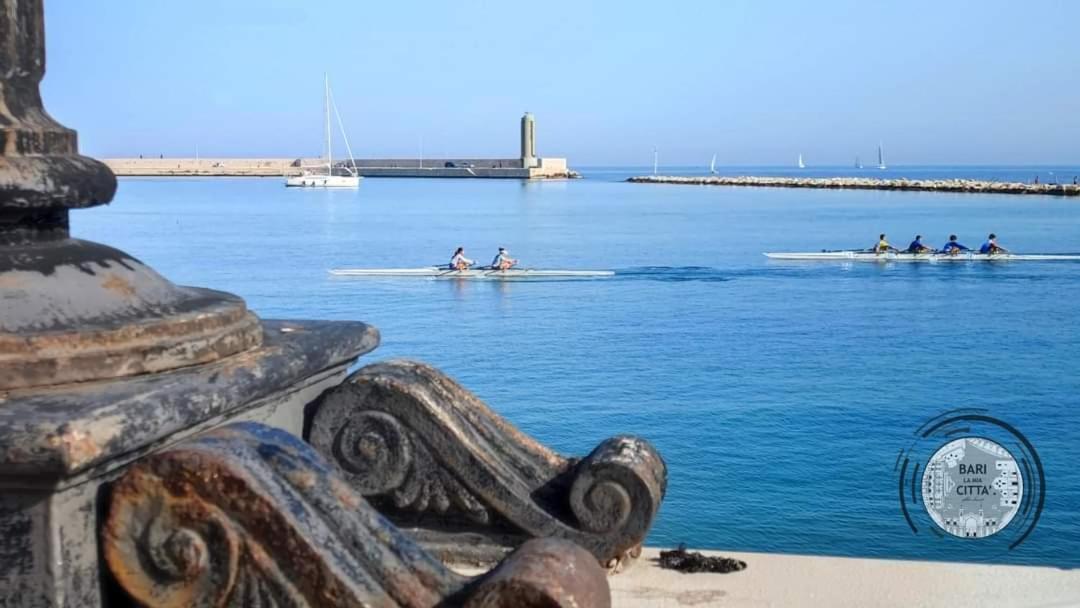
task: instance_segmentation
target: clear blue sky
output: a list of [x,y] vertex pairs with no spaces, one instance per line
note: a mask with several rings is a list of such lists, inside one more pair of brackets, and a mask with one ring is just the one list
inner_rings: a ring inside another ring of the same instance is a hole
[[422,136],[426,156],[517,156],[518,118],[526,109],[536,114],[539,154],[567,157],[576,165],[651,163],[654,144],[665,163],[704,164],[715,151],[721,164],[791,164],[801,151],[809,164],[849,164],[857,153],[869,160],[882,139],[891,164],[1080,164],[1080,3],[1066,0],[879,1],[526,2],[434,1],[429,2],[214,0],[165,1],[147,0],[46,0],[48,68],[42,91],[51,114],[80,132],[82,151],[95,156],[193,155],[197,144],[202,156],[316,156],[320,150],[323,71],[328,71],[356,156],[416,156]]

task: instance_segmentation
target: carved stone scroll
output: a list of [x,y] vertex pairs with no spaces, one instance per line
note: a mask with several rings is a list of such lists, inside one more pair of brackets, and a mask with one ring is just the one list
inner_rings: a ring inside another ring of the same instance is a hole
[[524,546],[487,575],[472,579],[451,572],[376,512],[310,446],[286,432],[255,423],[238,423],[223,427],[137,462],[114,484],[102,541],[105,559],[115,580],[139,605],[160,607],[183,606],[409,606],[610,606],[610,596],[605,575],[588,552],[566,541],[538,540]]
[[377,508],[447,560],[486,560],[531,537],[555,537],[571,540],[589,550],[604,565],[619,559],[641,544],[656,515],[666,487],[666,465],[648,441],[628,436],[610,437],[583,459],[564,458],[528,437],[447,376],[423,363],[397,360],[366,366],[327,394],[318,405],[311,422],[309,440],[324,455],[338,464],[353,488],[370,499]]

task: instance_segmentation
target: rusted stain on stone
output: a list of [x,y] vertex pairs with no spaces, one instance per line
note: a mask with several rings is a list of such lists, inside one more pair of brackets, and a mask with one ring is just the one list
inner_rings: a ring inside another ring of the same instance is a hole
[[482,577],[473,585],[473,594],[465,603],[465,608],[478,608],[522,606],[551,606],[596,607],[611,606],[611,597],[605,574],[591,554],[579,546],[550,538],[529,540],[490,573]]
[[11,290],[20,289],[26,286],[27,282],[22,276],[0,274],[0,289],[4,289]]
[[131,283],[118,275],[113,273],[105,274],[105,280],[101,282],[104,288],[129,298],[135,295],[136,291]]
[[551,539],[529,543],[489,574],[471,581],[448,570],[413,544],[338,479],[336,473],[306,444],[284,432],[251,422],[226,426],[134,464],[114,486],[103,534],[104,558],[117,582],[137,603],[147,606],[384,606],[389,607],[474,606],[608,607],[611,601],[606,579],[590,554],[568,542]]

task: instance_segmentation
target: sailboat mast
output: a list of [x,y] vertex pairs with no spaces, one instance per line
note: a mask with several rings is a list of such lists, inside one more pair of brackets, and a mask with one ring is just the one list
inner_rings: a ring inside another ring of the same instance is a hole
[[328,165],[328,174],[332,176],[332,153],[331,136],[330,113],[330,102],[329,91],[328,74],[324,72],[324,93],[325,115],[325,129]]
[[658,171],[658,152],[656,148],[654,148],[654,162],[653,175],[657,175]]

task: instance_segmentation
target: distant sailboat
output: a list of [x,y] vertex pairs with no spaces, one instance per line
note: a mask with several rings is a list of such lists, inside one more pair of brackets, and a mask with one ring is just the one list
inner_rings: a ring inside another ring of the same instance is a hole
[[653,175],[657,175],[658,173],[658,151],[655,147],[654,150],[654,156],[653,171]]
[[855,168],[858,169],[862,169],[864,168],[858,156],[856,156],[855,159]]
[[[289,177],[286,180],[286,187],[354,188],[358,187],[359,182],[362,178],[358,173],[341,118],[333,99],[327,75],[324,74],[324,89],[326,152],[325,163],[321,163],[316,167],[302,167],[302,175]],[[350,166],[342,168],[346,175],[334,175],[334,169],[332,148],[331,107],[335,115],[350,159]]]
[[879,141],[878,154],[878,169],[883,170],[887,168],[884,161],[883,152],[883,146]]
[[710,165],[710,173],[714,175],[718,173],[717,172],[715,168],[716,159],[716,155],[715,153],[712,157]]
[[802,154],[800,153],[798,157],[798,168],[802,169],[806,167],[805,163],[804,162]]

